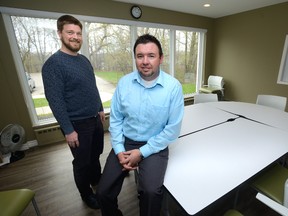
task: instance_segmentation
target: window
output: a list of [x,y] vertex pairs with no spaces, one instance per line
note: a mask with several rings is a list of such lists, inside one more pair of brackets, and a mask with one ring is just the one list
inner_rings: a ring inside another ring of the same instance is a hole
[[[133,69],[133,64],[131,42],[131,36],[130,27],[126,25],[121,25],[101,23],[91,22],[85,22],[85,29],[87,42],[83,41],[83,44],[88,44],[88,50],[86,55],[90,60],[95,72],[97,85],[99,90],[104,109],[107,111],[109,111],[111,99],[119,79],[124,75],[132,71]],[[85,48],[83,45],[82,50],[82,51],[85,56],[85,52],[83,49]]]
[[198,42],[199,34],[198,32],[186,31],[176,31],[176,40],[175,53],[176,51],[175,60],[175,77],[181,82],[183,87],[183,91],[187,93],[187,94],[196,92],[197,67],[198,51]]
[[[89,58],[94,68],[97,84],[103,104],[105,112],[109,112],[110,104],[111,99],[119,79],[126,74],[136,69],[135,66],[133,52],[133,46],[137,36],[146,33],[152,34],[158,38],[162,45],[164,56],[164,61],[161,66],[162,70],[176,77],[182,83],[184,96],[187,97],[198,91],[202,80],[202,76],[205,30],[151,23],[144,23],[125,20],[105,19],[105,18],[82,16],[76,16],[83,24],[83,44],[80,52]],[[25,98],[31,109],[30,114],[34,125],[42,125],[55,121],[44,94],[44,90],[42,80],[41,69],[45,61],[55,52],[59,49],[61,45],[57,34],[56,23],[57,18],[63,14],[35,11],[0,8],[10,40],[10,44],[21,83]],[[31,87],[31,83],[34,83],[34,87]]]
[[288,85],[288,35],[286,35],[285,42],[284,44],[282,56],[280,66],[278,77],[277,83],[280,84],[284,84]]

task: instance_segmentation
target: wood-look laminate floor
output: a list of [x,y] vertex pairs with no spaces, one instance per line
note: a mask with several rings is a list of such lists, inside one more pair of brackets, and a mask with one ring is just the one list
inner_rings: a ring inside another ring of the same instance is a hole
[[[36,192],[36,200],[42,216],[101,216],[100,210],[94,210],[87,207],[82,201],[74,182],[72,170],[72,156],[66,143],[62,143],[37,147],[25,151],[25,157],[15,162],[0,167],[0,191],[5,190],[23,188],[30,188]],[[133,171],[126,177],[119,199],[119,207],[122,211],[124,216],[138,216],[139,212],[138,201],[134,176]],[[237,207],[245,216],[279,216],[274,212],[255,199],[255,193],[249,189],[244,189],[240,195]],[[235,195],[234,192],[232,192],[215,203],[197,214],[197,216],[220,216],[228,209],[232,207]],[[179,216],[186,215],[179,205],[168,195],[168,205],[171,216]],[[105,143],[104,152],[101,157],[101,162],[103,168],[108,154],[111,149],[109,133],[105,133]],[[31,203],[26,209],[22,215],[25,216],[32,216],[36,215]]]

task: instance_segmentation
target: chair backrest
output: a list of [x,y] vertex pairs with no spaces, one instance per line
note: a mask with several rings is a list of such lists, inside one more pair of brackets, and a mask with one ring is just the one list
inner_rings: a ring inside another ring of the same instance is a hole
[[286,107],[287,99],[287,98],[282,96],[268,95],[258,95],[257,98],[256,104],[267,106],[278,109],[284,111]]
[[217,102],[218,100],[218,95],[216,94],[198,94],[194,95],[194,104],[208,102]]
[[29,189],[14,189],[12,190],[4,191],[0,191],[0,208],[1,210],[0,215],[5,215],[9,216],[16,215],[21,215],[21,214],[26,208],[29,204],[31,202],[32,202],[37,215],[37,216],[41,216],[41,214],[38,208],[35,198],[35,192]]
[[224,85],[224,81],[223,77],[219,76],[210,75],[208,78],[208,88],[223,89]]

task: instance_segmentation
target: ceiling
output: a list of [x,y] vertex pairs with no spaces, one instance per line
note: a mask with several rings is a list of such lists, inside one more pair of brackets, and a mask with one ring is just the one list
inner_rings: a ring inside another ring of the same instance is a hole
[[[288,2],[288,0],[113,0],[115,1],[147,6],[164,9],[181,12],[203,16],[213,18],[217,18],[238,13],[255,9],[284,2]],[[202,6],[208,2],[212,6],[208,7]]]

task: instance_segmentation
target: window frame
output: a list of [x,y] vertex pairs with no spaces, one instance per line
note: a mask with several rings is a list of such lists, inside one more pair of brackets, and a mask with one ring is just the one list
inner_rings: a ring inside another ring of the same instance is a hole
[[278,75],[277,84],[281,84],[288,85],[288,33],[285,37],[285,41],[284,43],[282,56],[280,64],[279,72]]
[[[174,77],[175,62],[175,58],[174,58],[176,51],[175,45],[176,41],[176,31],[194,31],[199,33],[198,44],[197,73],[196,86],[196,92],[198,92],[203,82],[204,73],[205,57],[206,39],[206,35],[207,29],[203,29],[190,27],[171,25],[158,23],[152,23],[146,22],[117,19],[99,17],[93,16],[75,15],[71,14],[76,17],[82,22],[94,22],[101,23],[125,25],[130,26],[131,36],[131,46],[132,48],[137,37],[137,27],[161,28],[170,30],[169,36],[170,40],[170,53],[169,57],[170,65],[170,74]],[[17,45],[17,41],[15,33],[13,27],[11,16],[25,16],[39,18],[58,19],[63,13],[52,12],[42,11],[38,11],[23,9],[14,8],[0,7],[0,11],[2,15],[4,21],[4,25],[6,30],[9,41],[17,72],[20,82],[21,88],[23,92],[24,98],[33,126],[37,126],[44,125],[57,122],[54,117],[49,120],[42,121],[38,120],[36,110],[29,89],[28,83],[27,83],[24,71],[25,71]],[[133,70],[137,69],[136,68],[134,57],[132,51],[133,66]],[[192,97],[193,95],[184,95],[185,98]]]

